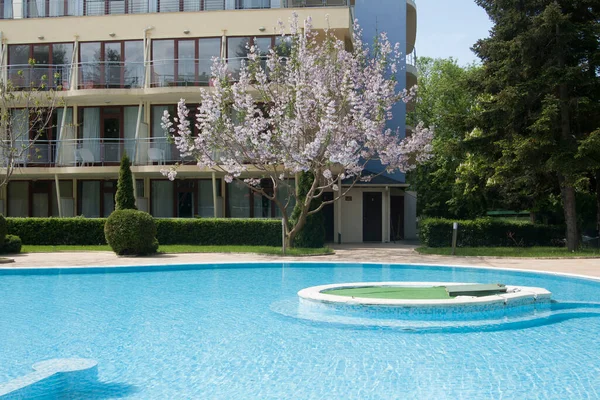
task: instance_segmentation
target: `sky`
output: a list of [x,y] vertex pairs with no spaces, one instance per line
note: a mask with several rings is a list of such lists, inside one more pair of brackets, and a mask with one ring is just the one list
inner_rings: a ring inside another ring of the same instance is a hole
[[445,58],[452,57],[458,60],[459,65],[465,65],[479,60],[470,49],[478,39],[488,37],[492,24],[484,10],[477,5],[474,0],[416,0],[417,8],[417,36],[416,47],[417,57],[425,56],[435,58]]

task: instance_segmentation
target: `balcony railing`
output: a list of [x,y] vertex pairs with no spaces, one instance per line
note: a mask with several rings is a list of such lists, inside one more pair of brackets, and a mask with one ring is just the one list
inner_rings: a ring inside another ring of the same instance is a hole
[[162,60],[155,60],[150,63],[151,69],[151,78],[150,85],[153,87],[192,86],[209,86],[211,75],[212,58],[203,58],[201,59],[184,59]]
[[406,64],[415,67],[417,62],[416,50],[412,50],[414,51],[406,55]]
[[31,64],[17,65],[13,64],[2,68],[7,70],[7,78],[11,83],[13,88],[17,90],[34,89],[44,89],[51,88],[57,90],[68,90],[71,71],[70,65],[53,65],[41,64],[29,65]]
[[78,64],[79,72],[78,88],[82,89],[105,88],[139,88],[143,87],[144,67],[144,62],[100,61],[84,62]]
[[137,14],[161,12],[183,12],[210,11],[234,9],[242,10],[249,9],[290,8],[315,7],[327,7],[348,6],[353,4],[355,0],[237,0],[231,4],[225,0],[23,0],[22,9],[18,12],[13,13],[13,0],[0,0],[0,19],[40,18],[47,17],[80,16],[130,14]]
[[[37,140],[34,144],[26,141],[21,141],[11,144],[5,141],[1,147],[5,152],[12,147],[19,156],[13,156],[15,166],[22,167],[76,167],[109,166],[118,165],[123,155],[127,154],[132,161],[132,165],[172,165],[176,163],[189,164],[196,164],[192,158],[182,158],[175,144],[163,137],[153,137],[149,138],[130,139],[116,138],[92,138],[57,140]],[[8,161],[7,154],[0,154],[0,165],[4,166]]]

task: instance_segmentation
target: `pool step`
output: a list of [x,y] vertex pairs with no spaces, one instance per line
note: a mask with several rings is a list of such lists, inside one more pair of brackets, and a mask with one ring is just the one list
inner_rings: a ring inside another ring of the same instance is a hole
[[67,359],[53,359],[40,362],[33,365],[34,372],[0,385],[0,399],[4,400],[13,399],[24,399],[55,395],[59,397],[63,394],[73,391],[77,391],[89,384],[96,382],[98,373],[96,360],[80,358],[69,358]]

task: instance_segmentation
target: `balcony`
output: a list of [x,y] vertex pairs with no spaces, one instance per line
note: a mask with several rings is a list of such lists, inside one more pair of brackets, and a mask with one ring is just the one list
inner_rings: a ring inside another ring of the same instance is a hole
[[[182,158],[176,146],[164,137],[154,137],[150,138],[130,139],[116,138],[94,138],[58,140],[39,140],[28,146],[27,142],[23,142],[12,145],[16,148],[29,148],[14,161],[15,167],[91,167],[119,165],[122,155],[127,154],[131,159],[132,165],[139,166],[186,164],[195,164],[195,160],[191,158]],[[6,157],[2,157],[2,164],[6,164]],[[9,144],[5,144],[2,148],[9,148]]]
[[64,90],[68,90],[71,76],[71,65],[56,65],[38,64],[32,65],[28,64],[20,65],[11,65],[2,68],[7,71],[7,77],[12,86],[16,90],[41,90],[45,89]]
[[79,73],[78,86],[79,89],[112,88],[142,88],[144,84],[144,76],[145,68],[143,62],[98,61],[93,62],[79,63],[77,65]]
[[194,86],[209,86],[211,74],[212,59],[207,58],[197,59],[186,58],[188,59],[154,60],[150,62],[151,77],[150,82],[150,87],[171,87]]
[[325,7],[347,7],[355,0],[237,0],[233,1],[225,0],[24,0],[13,4],[13,0],[0,0],[0,19],[44,18],[49,17],[84,16],[157,13],[172,12],[187,12],[210,11],[286,8]]

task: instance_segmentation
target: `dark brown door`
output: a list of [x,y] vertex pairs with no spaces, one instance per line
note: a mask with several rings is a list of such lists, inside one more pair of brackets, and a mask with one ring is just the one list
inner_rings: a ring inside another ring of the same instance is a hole
[[382,192],[363,192],[363,242],[382,242]]

